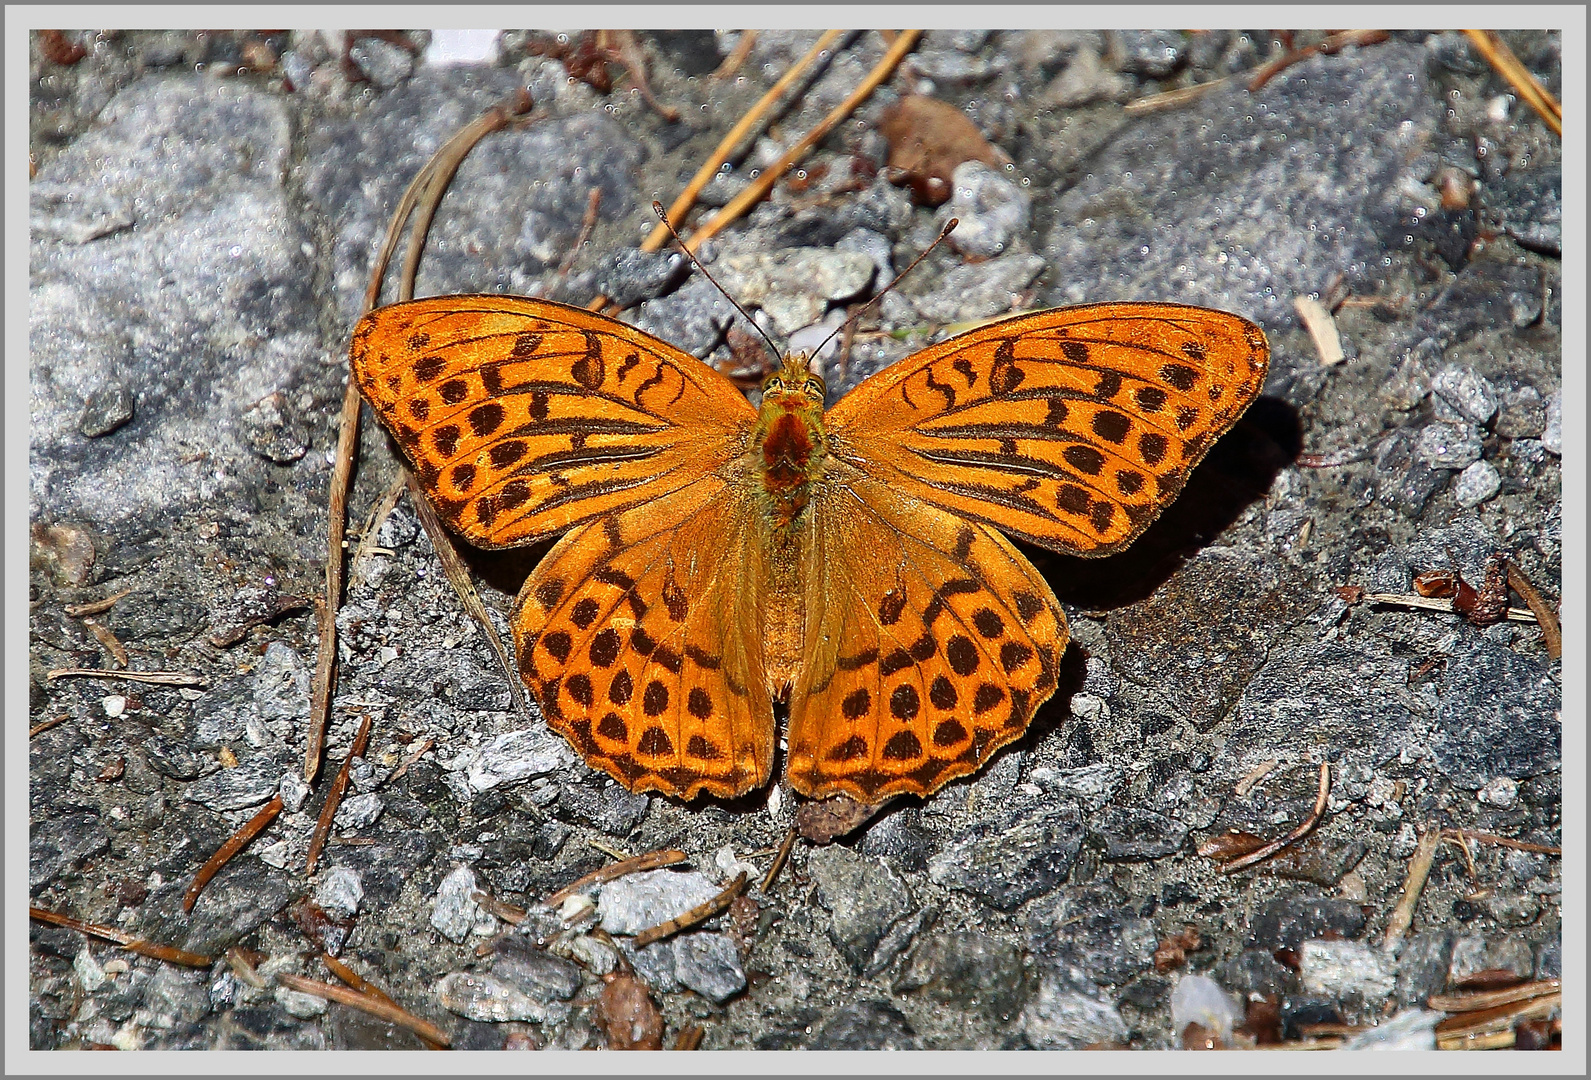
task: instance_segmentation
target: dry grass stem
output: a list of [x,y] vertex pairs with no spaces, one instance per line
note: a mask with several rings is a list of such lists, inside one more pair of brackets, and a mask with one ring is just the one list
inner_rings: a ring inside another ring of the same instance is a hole
[[48,681],[68,677],[86,677],[128,681],[137,683],[183,687],[201,687],[206,685],[206,681],[202,676],[176,672],[143,672],[80,668],[53,669],[45,674]]
[[759,888],[763,893],[767,894],[788,860],[799,833],[798,828],[793,822]]
[[1545,599],[1513,561],[1509,559],[1504,562],[1508,586],[1522,597],[1540,625],[1546,651],[1551,659],[1561,659],[1562,641],[1561,629],[1554,609]]
[[84,617],[82,621],[122,668],[127,668],[130,658],[126,649],[110,630],[107,626],[90,617]]
[[873,70],[849,96],[792,146],[776,163],[765,170],[686,241],[686,247],[693,252],[706,240],[742,216],[768,193],[779,178],[835,127],[854,111],[880,84],[890,77],[899,63],[914,46],[921,35],[920,30],[908,30],[899,35]]
[[1411,927],[1420,897],[1432,866],[1441,838],[1441,829],[1428,827],[1421,832],[1416,849],[1407,867],[1403,894],[1389,917],[1383,943],[1384,948],[1390,950],[1398,943]]
[[1479,30],[1464,30],[1466,36],[1487,61],[1509,82],[1538,114],[1555,134],[1562,136],[1562,108],[1557,101],[1516,57],[1495,31]]
[[68,617],[77,618],[101,614],[111,609],[121,599],[129,595],[133,590],[125,589],[101,600],[64,606],[63,611]]

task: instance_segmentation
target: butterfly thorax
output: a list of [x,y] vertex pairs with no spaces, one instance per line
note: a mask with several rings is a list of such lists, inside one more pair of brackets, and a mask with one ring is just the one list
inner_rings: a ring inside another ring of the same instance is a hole
[[787,357],[780,371],[764,382],[762,401],[751,444],[766,510],[776,531],[787,532],[807,506],[810,484],[821,469],[827,443],[822,421],[824,386],[822,379],[808,371],[806,356],[798,354]]

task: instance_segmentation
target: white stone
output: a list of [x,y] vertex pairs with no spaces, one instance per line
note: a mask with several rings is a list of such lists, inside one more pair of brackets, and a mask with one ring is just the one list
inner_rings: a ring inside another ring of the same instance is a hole
[[1477,794],[1478,800],[1483,804],[1504,810],[1512,808],[1517,803],[1518,785],[1516,781],[1507,777],[1496,777],[1483,786]]
[[1460,474],[1454,483],[1453,490],[1454,499],[1461,507],[1472,508],[1490,499],[1501,489],[1501,478],[1495,467],[1487,461],[1479,460],[1467,466]]

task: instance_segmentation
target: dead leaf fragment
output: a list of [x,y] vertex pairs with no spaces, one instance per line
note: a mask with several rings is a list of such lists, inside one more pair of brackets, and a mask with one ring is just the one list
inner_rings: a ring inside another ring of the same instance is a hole
[[957,166],[967,161],[979,161],[996,168],[1006,164],[1006,158],[987,141],[974,122],[957,108],[936,99],[918,95],[908,95],[886,110],[879,124],[879,129],[889,143],[887,164],[892,182],[910,185],[916,203],[935,207],[948,200],[952,192],[951,176]]

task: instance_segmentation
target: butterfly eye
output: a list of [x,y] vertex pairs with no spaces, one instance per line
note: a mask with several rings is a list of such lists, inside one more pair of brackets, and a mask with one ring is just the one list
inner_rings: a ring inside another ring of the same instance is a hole
[[777,375],[773,375],[766,379],[762,388],[764,393],[784,391],[785,387],[782,379]]
[[821,377],[813,375],[808,377],[804,386],[804,391],[811,397],[820,402],[825,398],[826,386]]

